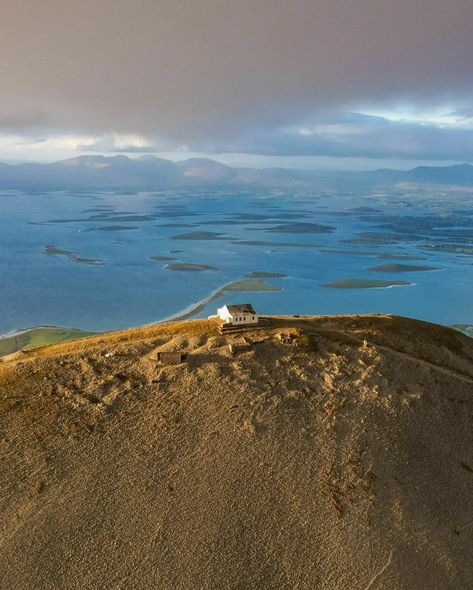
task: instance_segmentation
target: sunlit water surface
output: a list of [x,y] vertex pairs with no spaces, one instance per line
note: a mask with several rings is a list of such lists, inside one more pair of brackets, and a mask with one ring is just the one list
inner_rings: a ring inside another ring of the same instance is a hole
[[[0,334],[37,325],[57,325],[93,330],[109,330],[162,320],[180,312],[205,299],[222,285],[247,278],[253,272],[281,273],[287,276],[265,279],[266,283],[280,288],[277,292],[229,292],[198,311],[197,316],[207,316],[222,302],[252,302],[259,312],[269,314],[393,313],[445,324],[473,323],[473,196],[468,193],[427,189],[373,194],[297,193],[257,190],[238,193],[212,189],[207,192],[170,192],[138,194],[86,193],[0,193]],[[350,278],[410,282],[408,286],[385,288],[328,288],[323,285]],[[429,265],[439,270],[404,272],[367,270],[372,267],[386,264]],[[167,263],[199,264],[214,268],[207,270],[171,270]],[[317,224],[334,228],[312,233],[315,228],[298,224]],[[385,254],[420,258],[392,259]],[[169,257],[175,260],[152,260],[152,256]],[[190,234],[192,239],[180,239],[180,234]]]

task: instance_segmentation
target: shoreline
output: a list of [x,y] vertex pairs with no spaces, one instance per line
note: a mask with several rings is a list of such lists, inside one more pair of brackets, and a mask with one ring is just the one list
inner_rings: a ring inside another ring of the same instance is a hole
[[[20,328],[0,335],[0,340],[17,337],[32,331],[40,329],[53,329],[74,331],[81,332],[94,332],[94,334],[106,334],[111,332],[135,328],[148,327],[157,324],[190,319],[196,314],[203,310],[209,304],[222,297],[228,292],[233,292],[227,288],[241,282],[249,279],[237,279],[226,283],[218,287],[207,296],[191,304],[177,312],[162,319],[155,321],[122,328],[117,328],[110,330],[86,330],[81,328],[52,325],[37,325],[27,328]],[[280,288],[271,289],[251,290],[246,292],[277,292],[281,290]],[[264,279],[260,279],[262,284],[265,284]]]
[[[26,328],[22,328],[14,329],[0,335],[0,341],[21,336],[35,330],[48,329],[82,333],[86,332],[94,335],[107,334],[113,332],[130,329],[149,327],[158,324],[182,321],[190,319],[211,303],[224,296],[228,292],[233,292],[227,288],[247,279],[239,279],[222,284],[205,297],[191,304],[175,313],[158,320],[141,324],[108,330],[87,330],[82,328],[74,327],[61,326],[49,324],[45,325],[36,325]],[[456,322],[451,324],[439,324],[458,330],[458,326],[473,327],[473,324],[465,322]],[[392,285],[381,287],[371,287],[371,289],[390,289],[396,287],[413,286],[417,283],[411,283],[407,285]],[[245,291],[248,293],[257,292],[273,291],[273,289],[263,290],[260,291],[254,290]],[[275,288],[274,292],[280,291],[280,288]]]
[[249,293],[254,292],[278,292],[283,289],[277,287],[257,290],[258,289],[253,289],[246,291],[244,289],[240,290],[232,290],[228,288],[234,285],[240,284],[245,281],[258,280],[262,285],[266,285],[264,277],[261,279],[239,279],[228,282],[218,287],[206,297],[196,302],[191,304],[182,310],[157,322],[145,324],[141,327],[149,326],[158,323],[164,323],[174,321],[180,321],[191,318],[192,316],[201,311],[209,304],[223,296],[228,292],[244,292]]
[[213,291],[206,297],[196,302],[191,304],[182,310],[163,319],[155,322],[144,324],[143,327],[152,325],[156,323],[163,323],[182,320],[189,319],[201,311],[212,302],[225,295],[225,288],[234,283],[234,281],[222,285]]

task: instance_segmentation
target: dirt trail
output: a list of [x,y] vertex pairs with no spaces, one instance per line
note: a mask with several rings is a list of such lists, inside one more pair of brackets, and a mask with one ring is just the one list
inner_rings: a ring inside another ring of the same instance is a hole
[[323,334],[325,337],[332,332],[335,337],[346,339],[348,338],[358,345],[363,346],[370,346],[378,350],[384,351],[388,353],[394,354],[400,357],[433,370],[443,373],[443,374],[454,378],[463,380],[473,385],[473,377],[463,374],[459,372],[425,360],[411,354],[400,351],[388,346],[380,344],[345,333],[338,330],[325,330],[322,332],[318,331],[310,332],[311,335]]

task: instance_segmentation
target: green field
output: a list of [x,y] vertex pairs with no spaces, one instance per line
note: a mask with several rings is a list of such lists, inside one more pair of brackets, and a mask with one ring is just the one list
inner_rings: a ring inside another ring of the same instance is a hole
[[22,331],[7,337],[0,338],[0,356],[4,356],[22,350],[29,350],[43,346],[57,343],[68,340],[73,340],[93,335],[93,332],[87,332],[77,329],[53,327],[38,327]]
[[457,330],[470,337],[473,337],[473,325],[467,324],[455,324],[451,326],[451,327]]

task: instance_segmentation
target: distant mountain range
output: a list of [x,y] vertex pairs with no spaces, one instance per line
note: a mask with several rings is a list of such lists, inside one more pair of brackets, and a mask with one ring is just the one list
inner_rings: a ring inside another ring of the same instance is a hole
[[230,167],[210,159],[194,158],[180,162],[176,162],[152,156],[134,158],[118,155],[113,157],[97,156],[83,156],[47,164],[34,163],[13,165],[0,164],[0,189],[57,190],[67,189],[142,190],[173,189],[211,186],[224,188],[250,186],[310,189],[334,186],[346,188],[358,188],[370,186],[390,186],[400,183],[456,185],[473,185],[473,166],[468,164],[440,167],[417,167],[409,171],[379,170],[368,172],[325,172],[275,168],[259,169]]

